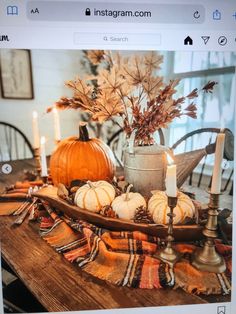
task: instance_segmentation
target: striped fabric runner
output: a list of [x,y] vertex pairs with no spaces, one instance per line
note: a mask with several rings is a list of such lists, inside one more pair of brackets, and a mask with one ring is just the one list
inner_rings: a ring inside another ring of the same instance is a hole
[[189,293],[220,294],[224,293],[226,294],[230,293],[231,261],[231,248],[219,243],[216,245],[222,255],[226,256],[227,268],[226,274],[217,275],[212,273],[201,272],[192,267],[189,261],[190,254],[196,247],[192,245],[182,244],[176,245],[176,249],[183,253],[183,257],[181,261],[175,265],[174,269],[171,269],[169,265],[162,262],[152,256],[160,246],[160,239],[155,237],[149,236],[140,232],[114,232],[99,228],[84,221],[75,221],[63,216],[60,217],[46,205],[49,215],[48,217],[42,217],[40,228],[40,233],[43,239],[70,262],[75,264],[91,275],[110,282],[117,285],[138,288],[153,289],[151,288],[180,287]]

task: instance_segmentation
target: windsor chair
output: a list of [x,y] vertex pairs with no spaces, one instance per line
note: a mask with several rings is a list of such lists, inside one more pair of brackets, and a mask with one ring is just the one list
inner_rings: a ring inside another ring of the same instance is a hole
[[31,144],[23,132],[15,126],[6,122],[4,122],[0,121],[0,162],[10,161],[15,160],[22,159],[31,158],[34,156],[34,152],[33,148]]

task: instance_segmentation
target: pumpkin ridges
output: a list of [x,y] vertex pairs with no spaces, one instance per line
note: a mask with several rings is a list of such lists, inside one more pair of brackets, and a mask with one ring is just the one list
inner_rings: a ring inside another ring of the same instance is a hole
[[[180,211],[181,215],[181,220],[185,218],[185,214],[181,206],[180,205],[179,206],[177,202],[176,209],[178,209]],[[174,210],[175,212],[175,207]]]
[[[58,183],[62,182],[65,183],[66,186],[69,186],[69,179],[66,175],[67,172],[68,174],[68,169],[67,167],[70,165],[66,162],[67,160],[67,158],[65,159],[64,155],[69,153],[66,152],[69,151],[71,148],[74,142],[72,141],[76,139],[76,137],[73,137],[65,143],[61,143],[63,144],[59,149],[58,151],[59,155],[56,160],[57,164],[57,169],[59,170],[55,173],[57,173],[57,175],[56,179]],[[65,170],[66,169],[66,172]]]
[[167,218],[166,220],[167,214],[167,208],[169,208],[167,204],[166,203],[164,210],[163,216],[164,224],[166,224],[166,222]]
[[[109,167],[113,168],[113,171],[115,171],[115,159],[113,154],[109,147],[105,143],[98,139],[94,139],[94,142],[99,145],[100,150],[102,151],[105,157],[106,161],[109,165]],[[109,155],[109,159],[108,157]]]
[[[67,152],[67,159],[70,160],[72,159],[70,158],[73,158],[76,148],[76,142],[72,142],[68,145]],[[73,179],[70,174],[71,174],[70,168],[71,166],[70,167],[70,162],[67,162],[66,165],[66,176],[67,184],[69,185],[70,183]]]
[[53,181],[55,185],[62,183],[68,186],[72,180],[78,179],[83,180],[89,179],[95,181],[102,179],[112,179],[114,175],[115,165],[113,164],[114,158],[110,149],[107,145],[100,140],[96,139],[91,139],[87,142],[78,141],[78,138],[74,137],[70,137],[59,144],[55,152],[51,155],[50,166]]
[[88,190],[86,191],[85,192],[85,193],[82,199],[83,207],[84,208],[86,209],[86,202],[85,204],[86,200],[86,197],[88,193],[89,190]]
[[[104,164],[104,163],[108,163],[110,168],[111,166],[112,168],[112,165],[108,157],[107,158],[107,153],[105,147],[105,145],[101,145],[103,146],[100,146],[100,149],[105,158],[104,160],[100,160],[100,162]],[[102,168],[104,165],[101,165]],[[106,176],[108,175],[107,173]]]
[[[97,172],[96,177],[94,174],[93,180],[95,181],[99,179],[97,178],[103,177],[107,177],[107,170],[105,173],[104,171],[106,168],[106,164],[108,164],[106,155],[104,153],[100,146],[99,147],[97,141],[90,141],[89,144],[89,148],[90,152],[88,152],[90,156],[90,160],[88,161],[91,163],[95,163],[96,165]],[[98,142],[101,143],[102,146],[103,144],[102,142]],[[106,162],[104,162],[104,159],[106,159]]]
[[[68,154],[68,157],[66,157],[70,160],[73,156],[75,152],[76,144],[76,142],[71,142],[69,146],[68,144],[68,151],[70,151],[66,154]],[[71,171],[70,173],[70,163],[67,162],[66,167],[67,168],[66,173],[67,174],[66,177],[67,184],[69,185],[72,180],[73,180],[70,175]]]
[[[93,153],[93,155],[95,158],[94,157],[94,162],[95,162],[97,166],[96,165],[96,169],[98,169],[97,176],[101,177],[99,176],[101,176],[102,165],[100,163],[100,158],[96,158],[95,156]],[[99,151],[99,154],[101,154],[101,152],[100,148],[95,141],[93,142],[91,142],[90,145],[91,149],[93,152],[97,150]]]
[[99,208],[101,208],[101,203],[97,193],[95,189],[93,192],[95,195],[98,205]]
[[[55,154],[52,154],[50,161],[50,165],[51,173],[54,183],[54,184],[58,184],[60,182],[61,166],[61,162],[65,159],[63,158],[62,158],[64,153],[64,149],[66,149],[66,143],[62,141],[58,146],[57,151],[56,149],[57,159]],[[51,164],[55,164],[54,163],[56,164],[52,167],[51,168]],[[65,185],[67,185],[65,181],[64,179]]]
[[[90,183],[88,180],[88,183],[82,187],[77,190],[75,197],[75,204],[78,206],[83,208],[94,212],[98,212],[101,208],[103,206],[110,205],[111,201],[114,199],[115,195],[115,191],[112,185],[105,181],[101,181]],[[110,197],[107,197],[107,194],[103,193],[106,188],[108,193]]]
[[106,194],[108,198],[110,203],[112,202],[112,199],[111,199],[109,194],[108,193],[104,188],[100,187],[105,193]]
[[126,196],[126,192],[121,195],[116,197],[112,203],[112,207],[114,211],[115,211],[119,218],[123,219],[127,219],[129,220],[134,218],[135,213],[136,209],[140,206],[146,206],[146,202],[144,198],[138,193],[134,193],[130,192],[129,195],[131,194],[130,198],[127,201]]
[[[167,217],[168,219],[167,213],[169,210],[168,204],[168,200],[166,195],[165,192],[159,191],[152,196],[148,203],[148,208],[153,217],[154,222],[166,224],[168,221]],[[179,191],[177,204],[173,212],[177,215],[174,218],[174,224],[181,223],[187,218],[185,217],[193,218],[195,214],[194,206],[190,198],[186,195]]]
[[181,201],[182,202],[189,206],[188,210],[189,209],[191,209],[191,213],[194,215],[195,214],[194,210],[194,206],[190,201],[186,199],[186,200],[182,198]]

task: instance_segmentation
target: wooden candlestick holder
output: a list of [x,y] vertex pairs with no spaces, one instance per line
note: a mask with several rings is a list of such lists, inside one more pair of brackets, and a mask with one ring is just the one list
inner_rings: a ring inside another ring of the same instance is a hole
[[218,236],[217,229],[217,222],[219,203],[219,198],[220,194],[216,194],[210,193],[210,197],[207,222],[203,231],[203,233],[206,237],[206,240],[204,244],[203,248],[198,249],[193,253],[192,260],[192,265],[198,269],[203,271],[207,271],[217,273],[223,273],[226,269],[226,265],[223,257],[219,255],[216,251],[215,246],[215,240]]
[[166,238],[167,243],[165,248],[156,253],[155,253],[154,257],[158,258],[164,262],[169,264],[173,266],[181,257],[181,254],[175,250],[172,246],[172,242],[174,241],[173,232],[173,219],[175,215],[173,211],[177,204],[177,197],[169,197],[168,195],[168,205],[170,209],[170,213],[166,214],[169,216],[168,230],[167,232],[168,234]]

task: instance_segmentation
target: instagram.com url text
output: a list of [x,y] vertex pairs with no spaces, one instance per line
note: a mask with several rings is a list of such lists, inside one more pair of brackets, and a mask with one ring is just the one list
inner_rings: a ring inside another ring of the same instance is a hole
[[125,10],[127,11],[121,10],[106,10],[108,9],[102,10],[94,9],[94,16],[102,16],[102,17],[106,16],[115,18],[120,17],[139,17],[150,18],[151,16],[151,11],[137,11]]

